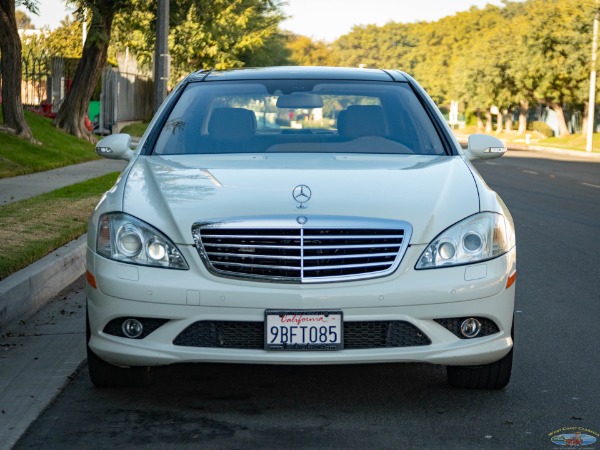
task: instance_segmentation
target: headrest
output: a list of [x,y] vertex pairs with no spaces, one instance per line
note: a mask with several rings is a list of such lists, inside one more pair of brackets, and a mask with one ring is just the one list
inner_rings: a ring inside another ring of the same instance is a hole
[[383,109],[379,106],[375,105],[352,105],[339,113],[337,126],[339,135],[351,139],[366,136],[384,136],[387,134],[386,125]]
[[254,135],[257,125],[256,117],[253,111],[242,108],[218,108],[213,111],[209,122],[208,129],[209,134],[216,140],[224,142],[238,142],[250,139]]

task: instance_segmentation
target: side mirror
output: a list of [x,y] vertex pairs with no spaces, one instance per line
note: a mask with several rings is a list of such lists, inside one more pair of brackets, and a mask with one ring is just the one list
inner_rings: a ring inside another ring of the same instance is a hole
[[98,155],[110,159],[121,159],[129,161],[133,158],[133,153],[131,149],[131,136],[128,134],[113,134],[115,135],[110,135],[100,140],[96,145],[95,150]]
[[479,159],[477,158],[487,159],[496,158],[502,156],[507,150],[505,144],[495,137],[483,134],[474,134],[469,136],[468,141],[468,147],[466,151],[469,160]]

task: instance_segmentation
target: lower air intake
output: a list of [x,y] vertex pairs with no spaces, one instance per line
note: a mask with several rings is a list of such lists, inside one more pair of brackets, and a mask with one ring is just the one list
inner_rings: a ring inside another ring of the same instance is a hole
[[[175,338],[174,345],[192,347],[243,349],[264,349],[264,322],[203,321],[199,321],[189,326]],[[432,344],[427,336],[412,324],[402,321],[365,321],[363,322],[344,322],[344,349],[368,349],[422,346]]]

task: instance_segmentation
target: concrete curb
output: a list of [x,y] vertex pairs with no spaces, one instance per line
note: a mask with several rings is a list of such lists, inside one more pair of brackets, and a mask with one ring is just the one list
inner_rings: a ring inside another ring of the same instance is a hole
[[0,330],[7,328],[11,322],[28,317],[42,307],[57,294],[72,283],[84,273],[85,263],[86,234],[69,243],[27,267],[11,275],[0,282]]

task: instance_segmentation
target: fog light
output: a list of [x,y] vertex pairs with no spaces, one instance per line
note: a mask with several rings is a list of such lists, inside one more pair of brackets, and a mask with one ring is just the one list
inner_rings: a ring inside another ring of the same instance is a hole
[[460,327],[461,334],[467,338],[473,338],[477,336],[480,332],[482,328],[480,323],[477,319],[473,318],[468,318],[463,321]]
[[129,318],[125,320],[122,324],[121,328],[123,333],[126,337],[134,339],[139,337],[143,331],[143,326],[141,322],[136,319]]

